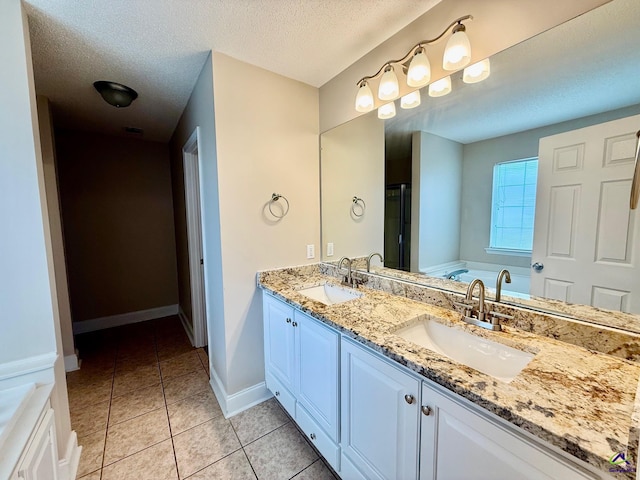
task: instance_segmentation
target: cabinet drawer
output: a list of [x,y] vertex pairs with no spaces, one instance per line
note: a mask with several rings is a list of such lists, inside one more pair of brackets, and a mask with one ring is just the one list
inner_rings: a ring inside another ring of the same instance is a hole
[[265,376],[267,388],[273,393],[275,397],[291,417],[295,418],[295,397],[291,394],[287,388],[272,375],[268,373]]
[[307,437],[314,445],[336,472],[340,472],[340,452],[339,448],[323,430],[318,425],[299,402],[296,406],[296,414],[295,419],[298,424]]

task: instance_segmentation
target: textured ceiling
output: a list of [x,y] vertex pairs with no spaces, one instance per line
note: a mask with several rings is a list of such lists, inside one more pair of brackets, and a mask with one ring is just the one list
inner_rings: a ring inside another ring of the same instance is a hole
[[[124,126],[144,128],[146,140],[168,141],[210,50],[215,50],[246,62],[317,87],[321,86],[369,51],[421,15],[441,0],[108,0],[26,0],[37,93],[48,97],[53,105],[55,125],[111,133],[121,133]],[[123,83],[137,90],[140,96],[128,109],[117,109],[106,104],[93,89],[92,83],[97,80],[108,80]]]
[[394,158],[410,156],[411,131],[426,131],[464,144],[539,127],[640,103],[640,11],[637,0],[615,0],[607,4],[500,53],[491,58],[491,76],[482,83],[467,85],[462,82],[460,73],[452,76],[453,92],[445,97],[429,98],[424,88],[422,91],[423,104],[412,110],[398,110],[398,115],[385,123],[388,152],[394,152]]

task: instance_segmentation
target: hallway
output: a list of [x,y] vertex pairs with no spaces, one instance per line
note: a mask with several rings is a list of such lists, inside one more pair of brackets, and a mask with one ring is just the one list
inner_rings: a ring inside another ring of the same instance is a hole
[[83,360],[81,370],[67,374],[72,426],[78,435],[78,442],[83,448],[78,477],[87,480],[235,479],[335,479],[332,474],[273,398],[227,420],[223,415],[208,382],[208,358],[205,350],[192,347],[176,316],[80,335],[75,338]]

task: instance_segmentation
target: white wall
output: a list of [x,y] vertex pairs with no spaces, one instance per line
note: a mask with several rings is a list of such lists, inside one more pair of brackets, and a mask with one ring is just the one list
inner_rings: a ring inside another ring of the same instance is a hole
[[[342,256],[355,257],[367,256],[373,252],[383,253],[384,245],[385,146],[384,141],[384,121],[377,118],[377,113],[373,112],[325,133],[321,137],[322,242],[322,258],[328,261],[340,259]],[[351,209],[353,196],[361,197],[367,205],[364,214],[358,206],[354,207],[355,212],[363,215],[359,217],[352,214]],[[334,242],[334,257],[327,257],[326,251],[327,242]]]
[[414,132],[412,138],[412,232],[411,271],[423,271],[428,268],[445,263],[460,260],[460,210],[461,202],[463,145],[448,139],[424,132]]
[[76,445],[75,436],[71,430],[63,360],[60,354],[52,367],[36,359],[44,368],[38,372],[30,372],[27,365],[35,359],[63,353],[57,303],[51,237],[49,229],[44,177],[27,18],[19,0],[4,0],[0,5],[0,61],[3,67],[0,71],[0,153],[0,223],[2,227],[0,238],[0,352],[0,365],[6,385],[23,381],[41,381],[55,383],[51,400],[55,413],[58,449],[60,455],[68,460]]
[[[475,20],[466,23],[467,31],[472,43],[472,63],[481,60],[607,2],[609,0],[582,0],[578,2],[560,2],[552,0],[449,0],[439,3],[409,25],[364,56],[320,88],[320,131],[323,132],[363,114],[354,111],[354,102],[357,91],[356,82],[362,77],[374,74],[386,61],[401,57],[414,45],[423,39],[436,37],[452,20],[467,14],[473,15]],[[442,41],[428,48],[432,69],[432,81],[438,80],[448,74],[443,72],[440,61],[446,42]],[[401,86],[401,96],[410,90]],[[372,87],[375,92],[376,82]]]
[[530,257],[516,257],[488,254],[483,250],[489,246],[493,173],[495,163],[532,157],[537,157],[540,138],[640,113],[640,105],[629,107],[526,131],[464,145],[464,155],[462,179],[462,201],[460,258],[465,260],[509,266],[530,267]]
[[216,147],[216,122],[214,111],[213,65],[211,54],[204,65],[192,92],[191,96],[174,132],[170,143],[171,147],[172,162],[182,162],[182,148],[198,125],[201,130],[199,153],[201,190],[204,266],[206,309],[208,333],[209,356],[212,367],[224,384],[227,380],[227,366],[225,336],[225,309],[223,291],[223,272],[222,267],[220,213],[218,179],[218,165]]
[[52,305],[43,226],[43,207],[38,184],[42,179],[39,136],[33,80],[28,28],[19,0],[0,1],[0,84],[0,153],[0,223],[2,227],[0,244],[0,363],[10,362],[56,350]]
[[[226,360],[226,392],[230,395],[264,381],[262,310],[261,294],[256,287],[255,275],[258,270],[317,262],[319,253],[319,225],[318,89],[213,52],[215,112],[224,288],[224,305]],[[273,192],[286,196],[290,203],[290,212],[278,223],[269,215],[266,206]],[[315,259],[306,259],[306,244],[315,244],[317,253]]]

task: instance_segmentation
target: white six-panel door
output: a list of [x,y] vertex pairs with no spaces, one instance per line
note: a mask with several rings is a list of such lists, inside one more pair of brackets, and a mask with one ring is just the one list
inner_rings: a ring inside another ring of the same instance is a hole
[[532,262],[543,264],[543,270],[531,272],[531,294],[548,298],[626,312],[640,312],[640,271],[636,267],[640,254],[640,228],[637,210],[630,210],[629,201],[636,143],[636,133],[640,128],[640,115],[629,117],[540,139],[535,228]]

